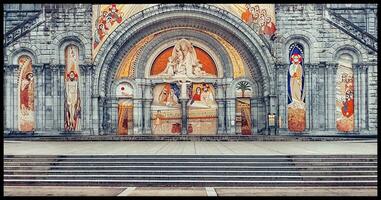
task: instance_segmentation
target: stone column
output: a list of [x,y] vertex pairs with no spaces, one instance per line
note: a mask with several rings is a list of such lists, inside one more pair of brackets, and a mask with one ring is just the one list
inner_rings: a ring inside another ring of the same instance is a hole
[[100,105],[104,104],[102,103],[104,102],[100,103],[99,96],[93,95],[91,96],[92,106],[92,118],[91,127],[93,135],[101,135],[100,131],[100,127],[102,122],[100,121],[102,121],[99,113],[101,113],[101,107]]
[[59,86],[58,90],[60,91],[59,94],[59,113],[58,111],[59,126],[58,126],[60,131],[64,131],[65,115],[65,94],[66,91],[64,78],[65,76],[64,72],[65,68],[65,65],[59,65],[59,72],[58,76],[59,82]]
[[310,66],[309,64],[305,64],[304,67],[305,74],[304,83],[305,102],[305,106],[306,118],[306,127],[305,132],[311,131],[310,130],[310,121],[312,118],[312,97],[313,93],[311,91],[311,71]]
[[361,103],[360,84],[361,80],[359,79],[361,78],[360,73],[360,66],[356,64],[357,65],[353,65],[353,69],[354,75],[353,73],[354,83],[354,111],[355,109],[354,118],[354,132],[359,132],[360,117],[362,112],[360,108]]
[[86,89],[87,90],[86,101],[87,99],[86,110],[87,110],[86,115],[86,126],[89,130],[90,134],[94,134],[93,133],[91,129],[92,129],[92,121],[91,123],[92,115],[92,111],[91,107],[92,103],[92,98],[91,100],[92,93],[93,91],[91,90],[92,86],[92,80],[91,75],[93,67],[92,65],[89,65],[86,72],[86,82],[88,86]]
[[311,68],[312,78],[311,76],[312,81],[310,89],[311,93],[310,92],[312,104],[310,106],[312,113],[311,111],[310,120],[310,130],[313,131],[318,130],[319,128],[319,116],[318,118],[319,110],[319,98],[320,94],[319,94],[317,82],[318,82],[317,77],[318,79],[318,70],[319,66],[317,65],[311,65],[312,69]]
[[35,115],[36,131],[40,131],[44,129],[43,123],[44,119],[43,118],[43,111],[44,113],[43,106],[43,95],[44,90],[43,79],[43,66],[41,65],[34,65],[33,68],[34,72],[35,84],[35,88],[34,92],[35,98],[34,105],[35,103]]
[[332,74],[330,79],[330,83],[331,83],[329,87],[330,93],[331,94],[330,97],[329,106],[330,120],[329,122],[330,130],[337,131],[336,124],[336,95],[337,91],[336,86],[336,78],[337,74],[338,64],[332,64],[331,66],[331,70]]
[[151,105],[153,100],[152,91],[152,84],[150,80],[146,80],[146,82],[144,90],[144,101],[143,99],[144,105],[144,129],[143,134],[147,134],[148,135],[152,134],[151,125]]
[[361,75],[360,74],[361,78],[360,89],[361,101],[359,105],[360,105],[361,114],[360,119],[360,131],[369,129],[368,128],[368,124],[367,115],[368,117],[367,108],[367,94],[368,88],[366,83],[367,75],[367,66],[365,65],[361,65],[360,69]]
[[87,96],[87,88],[91,88],[88,85],[86,76],[87,66],[83,65],[79,65],[80,75],[80,79],[79,77],[80,83],[79,85],[80,89],[80,99],[81,115],[80,124],[81,122],[80,129],[82,131],[83,131],[87,129],[86,121],[87,115],[86,117],[87,111],[86,107],[88,103]]
[[58,117],[58,109],[59,111],[58,103],[59,99],[58,98],[58,86],[57,82],[58,76],[57,74],[59,70],[58,66],[54,65],[51,66],[52,72],[52,87],[53,103],[52,107],[53,117],[53,130],[58,130],[58,122],[59,124]]
[[226,98],[227,116],[228,120],[227,121],[227,134],[234,135],[236,134],[236,130],[235,113],[235,98]]
[[271,134],[268,122],[268,115],[270,112],[270,96],[266,96],[265,98],[264,96],[264,104],[265,102],[264,110],[265,120],[266,118],[265,123],[265,131],[266,129],[265,133],[270,135]]
[[4,130],[8,130],[10,127],[10,123],[11,123],[10,119],[10,115],[11,103],[9,98],[11,95],[10,96],[10,91],[9,80],[11,80],[10,73],[11,75],[11,69],[9,65],[5,65],[3,69],[4,75],[4,80],[3,91],[4,89],[3,104],[4,110],[3,114],[4,124],[3,122]]
[[110,125],[111,127],[110,114],[112,114],[108,112],[110,112],[109,106],[110,102],[110,100],[106,98],[108,97],[100,97],[100,109],[99,116],[101,120],[101,122],[100,126],[101,126],[100,130],[104,136],[110,134]]
[[277,115],[279,120],[280,117],[281,121],[281,124],[278,123],[278,129],[281,131],[286,131],[287,129],[287,118],[288,92],[287,88],[288,86],[288,82],[287,78],[288,72],[288,64],[278,64],[277,67],[277,74],[278,78],[277,82],[278,94],[278,110],[277,108],[278,115]]
[[117,134],[118,120],[118,99],[114,97],[111,97],[110,102],[110,107],[111,105],[110,112],[110,123],[111,121],[110,128],[110,134]]
[[258,128],[261,132],[261,134],[266,134],[267,132],[266,128],[267,120],[267,115],[265,107],[266,106],[264,102],[264,97],[262,97],[257,99],[258,105]]
[[187,130],[188,124],[188,120],[187,105],[188,99],[180,99],[181,107],[182,124],[182,128],[181,133],[182,135],[186,135],[188,131]]
[[[10,82],[11,82],[10,86],[12,103],[11,104],[11,111],[12,129],[16,131],[17,130],[19,130],[18,126],[18,122],[19,104],[19,85],[16,83],[18,83],[19,75],[21,69],[18,68],[20,67],[16,65],[15,64],[11,70],[11,77]],[[37,71],[33,67],[34,77]],[[35,93],[35,107],[36,105],[36,91]],[[36,79],[35,81],[35,86],[36,84]]]
[[252,98],[250,99],[251,107],[251,119],[252,127],[251,125],[252,129],[252,134],[257,134],[258,132],[258,128],[257,123],[259,119],[258,118],[258,103],[256,98]]
[[325,131],[328,130],[329,126],[329,106],[329,100],[330,102],[329,93],[329,74],[328,69],[329,71],[328,65],[324,63],[323,70],[324,68],[324,77],[323,81],[324,87],[324,120],[324,129]]
[[134,131],[134,135],[141,135],[142,133],[142,117],[143,113],[142,104],[142,98],[141,98],[137,97],[139,98],[134,98],[133,101],[134,108],[133,117]]
[[216,100],[218,107],[218,127],[217,134],[221,135],[226,133],[225,118],[225,86],[222,82],[222,80],[218,80],[218,82],[216,85],[216,92],[217,90]]

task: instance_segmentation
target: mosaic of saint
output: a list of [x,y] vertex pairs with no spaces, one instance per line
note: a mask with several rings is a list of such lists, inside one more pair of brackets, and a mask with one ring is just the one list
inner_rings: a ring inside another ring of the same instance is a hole
[[118,103],[118,127],[117,131],[118,135],[127,135],[133,133],[133,104],[132,99],[120,99]]
[[28,56],[21,56],[18,61],[21,70],[19,77],[19,130],[27,132],[28,131],[34,131],[35,127],[34,109],[34,83],[32,67],[32,59]]
[[261,34],[268,36],[273,40],[274,40],[276,36],[276,32],[275,17],[275,12],[273,6],[273,5],[254,4],[254,5],[250,4],[246,4],[245,6],[245,10],[241,15],[241,19],[253,29],[258,33]]
[[184,39],[180,39],[175,43],[174,47],[169,48],[163,51],[155,60],[151,69],[151,77],[175,78],[191,78],[208,77],[212,78],[217,76],[217,72],[215,64],[211,57],[207,53],[201,49],[193,46],[189,40]]
[[290,46],[290,52],[289,56],[290,60],[290,64],[288,72],[288,130],[295,132],[301,132],[305,130],[306,123],[305,116],[306,118],[305,103],[304,78],[303,57],[303,48],[298,44],[294,44]]
[[175,83],[165,83],[156,85],[153,89],[153,100],[151,108],[152,118],[152,130],[153,134],[180,134],[181,130],[181,107],[179,103],[180,91],[179,86]]
[[214,88],[212,84],[202,83],[193,83],[191,89],[189,93],[188,110],[188,134],[215,134],[217,131],[217,104],[215,100],[215,92]]
[[354,127],[354,82],[352,64],[352,59],[348,56],[342,56],[339,61],[337,72],[336,81],[336,125],[338,131],[346,132],[353,131]]
[[79,48],[73,45],[69,45],[65,50],[65,61],[66,65],[64,75],[65,75],[64,79],[65,83],[65,123],[64,127],[65,131],[76,131],[80,130],[81,107],[79,85],[79,69],[78,65],[79,59]]
[[107,8],[108,7],[101,9],[101,14],[95,19],[95,23],[96,31],[95,30],[94,35],[93,48],[96,49],[100,42],[104,40],[106,35],[108,35],[114,25],[119,24],[122,22],[122,15],[116,5],[117,4],[112,4]]

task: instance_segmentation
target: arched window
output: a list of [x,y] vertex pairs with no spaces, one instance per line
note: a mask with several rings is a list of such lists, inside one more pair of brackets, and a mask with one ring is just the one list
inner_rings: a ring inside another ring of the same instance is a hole
[[32,68],[32,59],[28,56],[24,55],[19,57],[18,62],[20,67],[19,82],[19,113],[18,111],[19,121],[18,119],[19,130],[25,132],[30,131],[34,131],[35,127],[34,106],[34,81],[33,76],[34,76]]
[[289,58],[290,64],[288,70],[288,80],[287,84],[288,92],[288,127],[289,131],[297,132],[301,132],[305,130],[306,125],[306,121],[305,119],[306,115],[305,106],[305,101],[304,78],[304,59],[303,46],[298,43],[293,43],[289,49]]
[[352,68],[353,61],[353,57],[348,54],[341,54],[338,59],[338,65],[336,79],[336,126],[338,131],[344,132],[353,131],[354,127],[354,87],[353,66]]
[[79,50],[77,46],[73,45],[68,45],[65,50],[65,64],[66,66],[64,71],[65,93],[65,118],[64,116],[65,122],[65,126],[64,124],[65,131],[76,131],[80,130],[81,105],[80,97],[79,82],[80,77],[79,64],[78,66],[79,60]]

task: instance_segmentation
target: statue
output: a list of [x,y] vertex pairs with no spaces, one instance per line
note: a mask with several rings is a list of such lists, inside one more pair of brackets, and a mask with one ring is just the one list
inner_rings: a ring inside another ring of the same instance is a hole
[[191,43],[191,42],[185,39],[180,39],[182,40],[177,41],[173,49],[172,54],[168,59],[167,65],[163,72],[158,75],[163,75],[172,78],[195,78],[203,76],[215,77],[202,70],[203,66],[202,65],[197,58],[197,55],[195,49]]

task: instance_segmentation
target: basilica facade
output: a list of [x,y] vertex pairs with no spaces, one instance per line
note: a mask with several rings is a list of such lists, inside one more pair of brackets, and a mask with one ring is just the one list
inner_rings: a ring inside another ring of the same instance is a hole
[[4,131],[5,135],[20,134],[43,136],[72,134],[83,135],[247,135],[267,134],[290,135],[306,134],[315,135],[362,135],[377,134],[377,6],[370,4],[344,4],[340,5],[312,4],[116,4],[93,5],[87,4],[6,4],[4,8],[4,96]]

